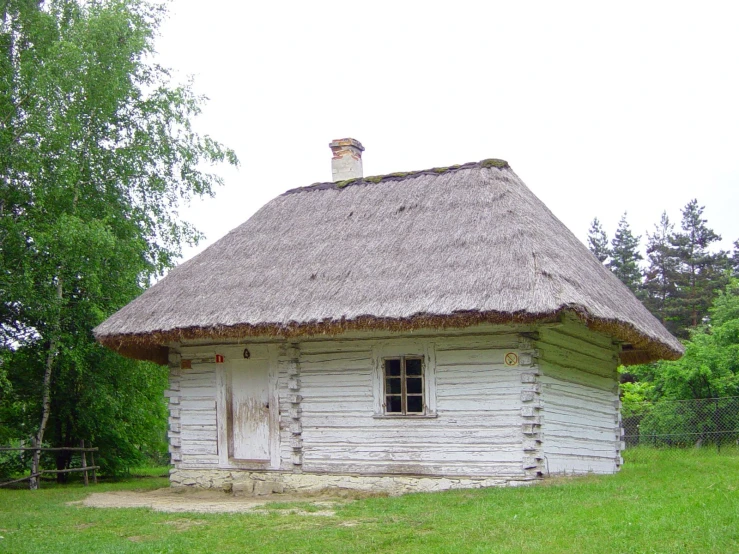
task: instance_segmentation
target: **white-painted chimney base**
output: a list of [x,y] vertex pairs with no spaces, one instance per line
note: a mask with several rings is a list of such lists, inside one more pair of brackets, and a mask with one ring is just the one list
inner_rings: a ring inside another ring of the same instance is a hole
[[364,148],[360,142],[351,138],[345,138],[343,139],[336,139],[329,144],[333,154],[332,161],[332,176],[333,182],[344,181],[342,180],[363,178],[362,155]]

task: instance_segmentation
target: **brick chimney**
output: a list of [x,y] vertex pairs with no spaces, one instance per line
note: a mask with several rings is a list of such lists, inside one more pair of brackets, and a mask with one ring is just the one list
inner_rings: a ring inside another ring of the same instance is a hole
[[346,138],[342,139],[336,139],[329,144],[333,154],[332,161],[332,177],[334,182],[363,177],[362,156],[364,148],[360,142],[351,138]]

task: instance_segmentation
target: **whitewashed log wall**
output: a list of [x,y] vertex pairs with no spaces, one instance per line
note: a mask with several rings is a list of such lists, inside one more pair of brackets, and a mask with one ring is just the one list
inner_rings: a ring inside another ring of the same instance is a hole
[[613,473],[622,465],[621,452],[623,447],[618,392],[618,349],[609,338],[590,331],[580,323],[569,322],[559,327],[541,329],[536,346],[539,354],[542,422],[541,432],[546,468],[550,474],[588,473]]
[[[615,373],[617,349],[609,339],[596,335],[581,325],[569,324],[532,333],[432,336],[413,339],[382,338],[383,350],[376,338],[310,340],[274,345],[275,387],[278,404],[277,435],[278,463],[271,468],[291,472],[352,474],[406,474],[436,476],[497,476],[514,479],[532,479],[550,472],[614,472],[620,463],[620,434]],[[217,365],[213,362],[218,346],[179,349],[191,367],[184,369],[179,352],[170,355],[170,452],[177,469],[242,467],[228,462],[219,439],[217,416]],[[432,417],[419,418],[385,417],[377,414],[378,369],[383,351],[403,351],[407,343],[409,351],[422,348],[432,371],[434,396],[426,401],[433,409]],[[512,368],[504,363],[505,352],[518,352],[521,362]]]
[[191,354],[189,359],[192,368],[182,369],[180,354],[170,354],[170,389],[164,394],[169,397],[169,442],[172,462],[178,467],[218,467],[218,439],[216,413],[216,366],[213,362],[213,354],[207,350]]
[[[456,337],[427,339],[434,354],[436,402],[436,417],[422,418],[377,417],[374,410],[373,373],[379,361],[373,358],[373,340],[304,342],[300,344],[299,372],[301,405],[302,470],[308,472],[437,475],[495,475],[524,476],[521,416],[521,390],[520,367],[505,367],[503,360],[506,350],[518,350],[520,346],[518,335],[493,335],[485,337]],[[403,340],[389,342],[394,351],[403,351]]]

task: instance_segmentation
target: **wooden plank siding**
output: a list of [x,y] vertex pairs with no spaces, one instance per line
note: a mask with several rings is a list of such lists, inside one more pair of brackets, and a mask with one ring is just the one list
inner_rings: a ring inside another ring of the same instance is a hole
[[562,327],[542,329],[536,342],[539,357],[542,413],[542,449],[549,474],[578,473],[614,473],[620,466],[621,437],[618,392],[618,347],[606,338],[589,330],[583,325],[573,321],[566,321]]
[[172,464],[178,467],[182,460],[182,456],[180,448],[181,440],[180,436],[181,428],[181,410],[179,406],[180,400],[180,386],[181,358],[179,354],[170,349],[168,360],[169,372],[169,389],[165,391],[165,397],[169,398],[168,436],[170,459]]
[[[293,343],[255,343],[252,351],[264,357],[269,349],[272,385],[276,402],[274,453],[269,469],[293,472],[352,474],[400,474],[471,477],[496,476],[528,480],[548,473],[614,472],[620,464],[620,427],[616,373],[618,348],[607,337],[591,332],[582,323],[566,320],[561,324],[514,330],[471,334],[427,334],[404,338],[368,333],[361,337],[334,339],[309,338]],[[241,356],[244,346],[207,345],[182,347],[170,355],[170,452],[177,468],[250,468],[233,462],[227,455],[223,401],[223,365],[214,363],[216,352]],[[427,394],[427,417],[387,417],[382,412],[382,357],[401,355],[423,356],[432,398]],[[519,353],[520,362],[509,367],[504,360],[507,352]]]
[[300,343],[300,376],[302,441],[303,453],[302,470],[309,472],[467,476],[522,476],[523,438],[521,428],[520,369],[507,367],[503,363],[505,349],[519,349],[518,335],[510,334],[481,337],[436,337],[432,339],[400,339],[383,341],[388,351],[399,352],[416,353],[430,342],[434,353],[436,408],[434,417],[384,417],[376,413],[375,404],[376,386],[374,372],[380,361],[374,358],[375,341],[327,341]]
[[216,365],[214,361],[214,351],[205,347],[195,350],[186,348],[177,361],[187,360],[190,367],[176,369],[179,391],[178,413],[179,417],[179,451],[180,459],[176,466],[184,468],[191,467],[210,467],[217,468],[219,464],[218,448],[217,413]]

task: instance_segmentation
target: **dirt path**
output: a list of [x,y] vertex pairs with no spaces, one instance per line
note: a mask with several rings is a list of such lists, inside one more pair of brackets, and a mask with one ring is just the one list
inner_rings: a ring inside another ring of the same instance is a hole
[[[230,494],[218,491],[207,490],[162,488],[154,491],[117,491],[98,493],[93,493],[80,503],[85,506],[100,508],[149,508],[161,512],[230,513],[250,512],[255,513],[265,513],[274,512],[318,516],[332,516],[336,513],[331,508],[346,501],[336,497],[326,496],[321,497],[284,494],[261,497],[236,497]],[[265,509],[265,505],[272,503],[295,503],[293,502],[308,503],[312,508]]]

